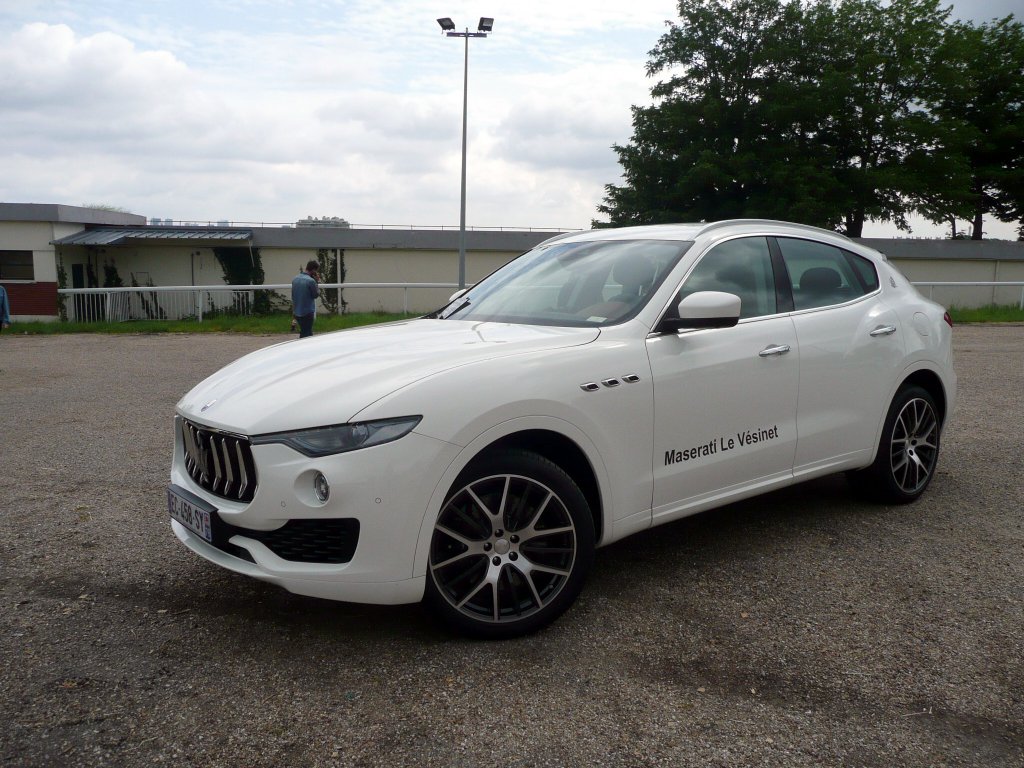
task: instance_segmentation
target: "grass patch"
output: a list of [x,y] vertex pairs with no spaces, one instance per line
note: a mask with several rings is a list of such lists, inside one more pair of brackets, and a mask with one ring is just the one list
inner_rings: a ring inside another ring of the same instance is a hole
[[1024,322],[1024,311],[1018,305],[991,305],[986,307],[970,308],[950,307],[949,312],[955,323],[1017,322]]
[[[144,320],[121,322],[20,322],[12,324],[7,332],[31,334],[106,333],[230,333],[295,335],[290,330],[290,314],[241,317],[225,316],[206,317],[201,323],[195,320],[168,321],[160,320]],[[398,313],[369,312],[338,315],[322,315],[317,318],[314,329],[316,333],[407,319],[417,316]]]

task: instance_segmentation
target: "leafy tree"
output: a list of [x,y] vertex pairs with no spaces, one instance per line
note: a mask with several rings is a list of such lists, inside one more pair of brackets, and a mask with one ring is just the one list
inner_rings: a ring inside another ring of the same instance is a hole
[[633,108],[634,137],[629,145],[616,147],[626,184],[606,186],[605,203],[597,208],[616,224],[650,223],[684,219],[717,219],[738,216],[771,216],[841,229],[851,236],[860,236],[866,219],[891,220],[904,227],[912,196],[928,180],[908,158],[921,147],[937,145],[937,123],[927,108],[940,96],[937,71],[948,10],[939,10],[939,0],[821,0],[805,3],[776,0],[680,0],[680,22],[671,24],[651,53],[647,75],[670,75],[652,88],[655,106]]
[[[322,282],[330,284],[335,283],[345,283],[347,268],[345,262],[343,249],[338,249],[337,256],[334,249],[321,248],[317,250],[317,260],[320,265],[320,273]],[[346,314],[348,303],[344,298],[342,289],[322,289],[320,293],[320,300],[326,311],[335,314]]]
[[942,97],[933,109],[942,126],[940,143],[932,160],[931,167],[942,169],[955,178],[954,183],[932,185],[931,194],[918,201],[918,210],[932,221],[954,221],[958,217],[971,221],[971,239],[982,240],[984,215],[993,215],[1004,221],[1024,221],[1024,25],[1008,17],[977,27],[959,22],[948,27],[943,57],[951,66]]
[[[260,285],[264,283],[265,277],[259,248],[231,246],[213,247],[213,253],[222,267],[225,283],[229,285]],[[257,315],[269,314],[274,311],[281,302],[276,299],[276,294],[272,291],[253,291],[252,310]]]
[[922,187],[922,179],[908,159],[921,146],[935,146],[937,126],[928,108],[938,99],[942,61],[940,57],[949,10],[939,9],[939,0],[894,0],[884,6],[879,0],[845,0],[837,4],[819,3],[808,14],[812,24],[824,25],[817,38],[836,41],[826,49],[820,91],[822,141],[832,152],[836,177],[845,194],[835,224],[849,236],[860,237],[866,220],[893,221],[902,228],[907,228],[906,214],[912,209],[907,197]]
[[786,6],[779,0],[739,0],[731,4],[721,0],[680,1],[680,23],[668,22],[669,30],[652,50],[647,75],[670,74],[668,78],[653,87],[651,93],[659,101],[652,107],[633,107],[634,135],[630,145],[615,147],[627,183],[623,186],[608,185],[605,204],[597,210],[610,216],[612,225],[656,223],[680,219],[712,219],[743,215],[750,210],[751,197],[758,196],[762,173],[757,172],[765,137],[764,92],[767,83],[782,76],[778,42],[785,34],[786,18],[800,11],[797,5]]
[[122,287],[124,283],[118,272],[115,261],[111,259],[108,261],[104,259],[103,266],[104,276],[103,287]]

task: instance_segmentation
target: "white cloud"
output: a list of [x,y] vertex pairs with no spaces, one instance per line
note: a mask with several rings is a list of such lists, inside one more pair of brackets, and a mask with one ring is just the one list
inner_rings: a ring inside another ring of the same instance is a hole
[[643,76],[648,53],[676,13],[674,0],[634,0],[628,4],[538,0],[448,0],[431,8],[415,0],[226,0],[154,0],[143,4],[117,0],[0,0],[0,199],[19,202],[108,203],[148,215],[193,220],[293,221],[307,215],[341,215],[355,223],[450,225],[458,223],[464,40],[444,38],[434,18],[449,14],[459,26],[474,28],[481,14],[496,18],[492,36],[470,41],[468,213],[470,225],[584,227],[594,218],[605,184],[620,181],[613,143],[627,143],[631,135],[630,105],[649,102],[650,81]]

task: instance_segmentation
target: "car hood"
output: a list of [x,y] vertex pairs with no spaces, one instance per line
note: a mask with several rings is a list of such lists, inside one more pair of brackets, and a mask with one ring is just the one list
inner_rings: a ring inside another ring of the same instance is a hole
[[344,423],[378,399],[428,376],[481,361],[590,343],[600,335],[598,329],[531,326],[461,321],[422,319],[324,334],[276,345],[248,354],[203,381],[181,399],[176,408],[181,415],[212,427],[249,435]]

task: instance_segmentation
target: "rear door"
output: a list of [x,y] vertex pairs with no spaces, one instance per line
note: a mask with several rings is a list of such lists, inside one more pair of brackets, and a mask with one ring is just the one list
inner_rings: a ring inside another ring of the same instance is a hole
[[863,465],[873,457],[875,439],[904,355],[903,332],[896,312],[882,302],[876,269],[869,260],[834,246],[807,239],[778,237],[771,243],[779,248],[792,287],[794,310],[792,318],[801,353],[799,383],[797,431],[799,435],[794,466],[795,475]]

